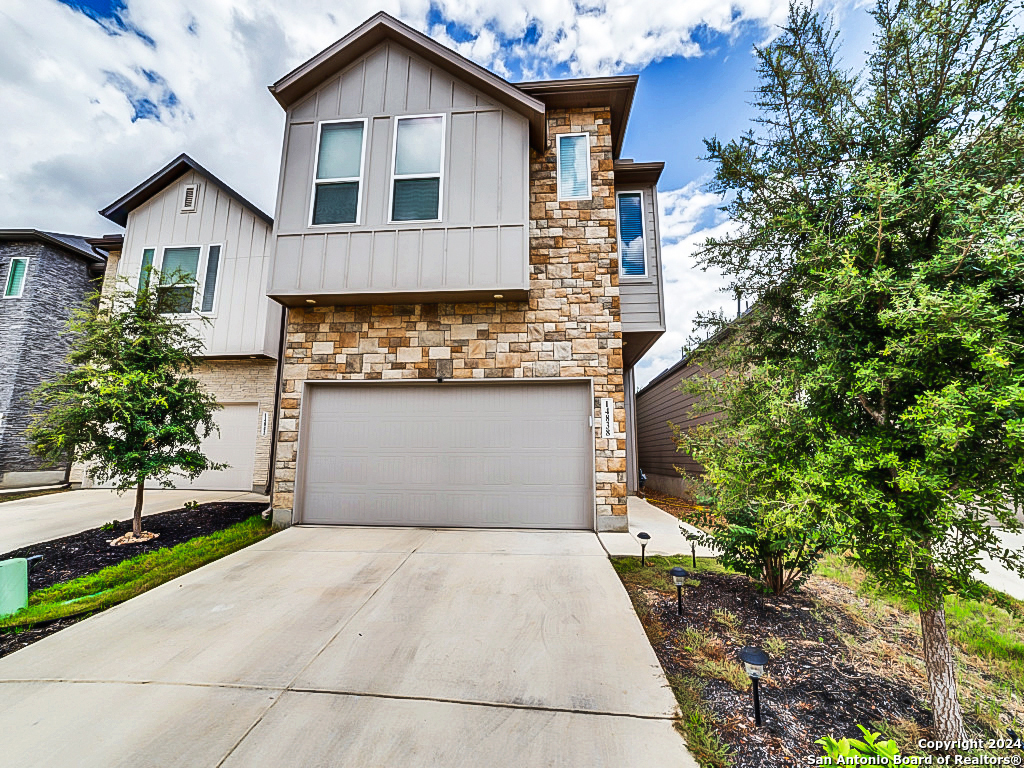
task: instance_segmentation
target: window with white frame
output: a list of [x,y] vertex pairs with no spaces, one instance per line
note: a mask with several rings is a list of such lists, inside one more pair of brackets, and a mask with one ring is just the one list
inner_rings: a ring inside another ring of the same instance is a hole
[[24,257],[14,257],[9,261],[8,271],[4,285],[4,298],[20,298],[23,294],[27,276],[29,259]]
[[217,244],[206,246],[170,247],[162,249],[159,259],[155,259],[156,249],[148,248],[143,251],[138,287],[141,292],[149,283],[151,273],[155,273],[158,280],[156,288],[158,296],[158,305],[161,312],[167,314],[185,314],[193,312],[212,313],[215,309],[220,270],[221,253],[222,245]]
[[647,277],[646,262],[646,243],[644,227],[644,216],[643,193],[639,191],[617,193],[617,208],[620,275],[627,277]]
[[310,220],[311,225],[356,224],[359,220],[361,205],[361,183],[363,174],[365,121],[361,120],[323,122],[319,124],[319,130]]
[[557,136],[556,155],[557,194],[559,200],[575,200],[592,199],[591,184],[590,135],[585,133],[580,134],[561,134]]
[[393,157],[391,201],[391,220],[396,222],[403,221],[435,221],[440,219],[443,176],[444,115],[426,115],[397,118],[396,122]]

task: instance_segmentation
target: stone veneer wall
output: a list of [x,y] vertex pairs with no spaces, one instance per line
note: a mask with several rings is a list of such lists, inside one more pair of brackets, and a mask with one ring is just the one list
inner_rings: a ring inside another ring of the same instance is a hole
[[[599,530],[626,530],[625,421],[610,120],[609,109],[583,109],[548,112],[549,146],[545,155],[531,155],[530,216],[530,295],[527,301],[498,301],[481,303],[306,307],[289,311],[273,503],[276,519],[288,518],[293,507],[298,432],[303,380],[385,379],[587,377],[593,379],[595,400],[597,510]],[[593,200],[558,202],[556,194],[554,136],[560,132],[591,132]],[[616,436],[608,440],[600,437],[599,398],[614,399]]]

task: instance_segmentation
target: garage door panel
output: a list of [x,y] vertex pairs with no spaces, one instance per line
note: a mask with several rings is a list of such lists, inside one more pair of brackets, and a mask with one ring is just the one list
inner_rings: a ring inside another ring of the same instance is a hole
[[497,527],[593,528],[592,432],[589,419],[591,404],[589,386],[577,384],[450,384],[440,385],[310,385],[303,410],[304,434],[299,456],[304,465],[299,491],[301,521],[309,523]]

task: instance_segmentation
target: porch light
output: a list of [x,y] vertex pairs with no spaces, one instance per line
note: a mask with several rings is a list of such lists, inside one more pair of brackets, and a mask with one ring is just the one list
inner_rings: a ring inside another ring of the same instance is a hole
[[762,725],[759,695],[759,679],[764,675],[764,667],[770,660],[767,654],[759,648],[754,646],[746,646],[739,651],[738,656],[743,663],[745,670],[752,682],[752,691],[755,720],[755,724],[758,728]]
[[642,551],[642,567],[646,567],[645,556],[645,550],[648,543],[651,537],[648,533],[644,532],[640,532],[636,535],[640,543]]
[[499,294],[494,294],[494,298],[497,299],[502,299],[504,298],[503,294],[497,293]]
[[669,572],[677,589],[677,615],[681,616],[682,612],[682,589],[684,581],[688,574],[681,566],[675,566]]
[[305,299],[306,303],[310,304],[314,304],[317,302],[313,299]]

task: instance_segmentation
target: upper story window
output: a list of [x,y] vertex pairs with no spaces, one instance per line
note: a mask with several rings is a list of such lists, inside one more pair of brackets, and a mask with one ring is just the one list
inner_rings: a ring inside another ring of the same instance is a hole
[[559,200],[576,200],[591,199],[590,135],[586,133],[579,134],[561,134],[557,136],[556,153],[557,196]]
[[620,275],[628,277],[647,277],[646,243],[644,221],[643,193],[639,191],[617,193],[617,209],[620,261]]
[[320,122],[310,225],[355,224],[359,221],[364,155],[365,120]]
[[431,115],[398,118],[396,122],[393,159],[391,203],[391,220],[395,222],[406,221],[435,221],[440,219],[444,138],[444,115]]
[[29,259],[22,257],[15,257],[10,260],[8,272],[4,290],[4,298],[20,298],[23,294],[27,273]]
[[157,271],[159,281],[157,288],[159,310],[165,314],[186,314],[195,311],[210,313],[214,311],[217,294],[221,248],[220,244],[211,246],[171,247],[162,249],[159,260],[155,260],[155,248],[144,249],[138,285],[140,290],[149,282],[151,272]]

